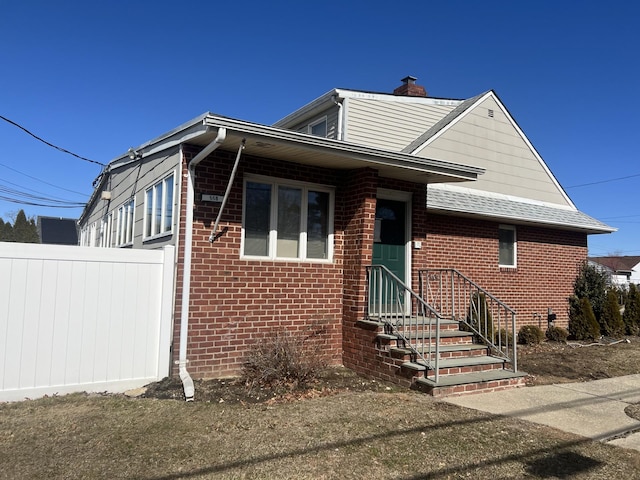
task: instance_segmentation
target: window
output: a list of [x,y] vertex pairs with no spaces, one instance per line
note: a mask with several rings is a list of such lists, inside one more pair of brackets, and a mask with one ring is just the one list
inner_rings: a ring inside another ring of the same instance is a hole
[[501,225],[499,228],[499,266],[508,267],[515,267],[516,265],[517,252],[516,245],[516,230],[514,226]]
[[103,217],[100,229],[100,247],[112,247],[112,227],[113,211]]
[[121,246],[131,244],[133,240],[134,212],[134,199],[131,199],[117,209],[117,213],[115,246]]
[[243,236],[243,255],[275,259],[328,260],[332,258],[333,222],[333,189],[316,185],[262,178],[254,180],[250,178],[245,182]]
[[172,174],[145,191],[145,238],[147,238],[169,233],[173,231],[174,182],[174,174]]
[[317,136],[323,137],[327,137],[327,120],[326,116],[321,119],[308,125],[308,133]]

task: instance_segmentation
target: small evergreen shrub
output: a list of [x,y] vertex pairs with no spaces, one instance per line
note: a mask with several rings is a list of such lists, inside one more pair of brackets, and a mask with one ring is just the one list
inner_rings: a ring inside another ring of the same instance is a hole
[[538,344],[542,342],[545,336],[543,331],[538,326],[534,325],[523,325],[520,329],[518,333],[518,343],[525,345],[531,345]]
[[570,305],[569,318],[569,334],[577,340],[594,340],[600,338],[600,327],[596,319],[589,299],[585,297],[579,299],[572,296],[569,300]]
[[486,296],[484,293],[477,293],[477,292],[472,295],[468,309],[467,316],[467,322],[483,335],[490,340],[493,340],[494,336],[494,327],[491,312],[488,306]]
[[606,300],[601,314],[600,321],[601,333],[611,337],[619,337],[623,335],[625,331],[625,326],[623,322],[618,302],[619,294],[613,289],[609,289],[606,296]]
[[503,347],[507,346],[511,347],[514,342],[513,334],[509,332],[504,327],[496,333],[494,343]]
[[601,316],[606,302],[607,288],[609,282],[609,278],[605,272],[592,265],[584,261],[581,265],[573,285],[574,295],[577,299],[588,298],[594,315],[597,321]]
[[565,343],[567,340],[569,333],[566,329],[556,326],[550,326],[546,331],[545,335],[548,340],[551,341]]
[[635,284],[630,284],[625,300],[625,307],[623,316],[622,316],[626,334],[635,336],[640,335],[640,291]]

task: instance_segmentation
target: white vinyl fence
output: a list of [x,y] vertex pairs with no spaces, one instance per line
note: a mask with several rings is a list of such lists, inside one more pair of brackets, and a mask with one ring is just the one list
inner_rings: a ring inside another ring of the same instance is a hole
[[10,243],[0,242],[0,401],[11,401],[72,392],[121,392],[161,379],[169,374],[174,263],[174,247],[166,247],[162,250],[139,250]]

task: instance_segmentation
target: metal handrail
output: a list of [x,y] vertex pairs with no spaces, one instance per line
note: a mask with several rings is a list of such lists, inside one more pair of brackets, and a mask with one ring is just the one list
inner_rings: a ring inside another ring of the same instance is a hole
[[420,297],[435,309],[442,318],[447,318],[460,322],[462,327],[474,333],[479,341],[489,346],[493,354],[502,358],[511,364],[514,372],[517,372],[516,313],[513,309],[458,271],[454,269],[419,269],[418,273]]
[[367,267],[367,294],[366,312],[367,318],[376,319],[384,324],[385,333],[394,334],[400,344],[411,351],[411,360],[426,367],[426,376],[433,375],[433,381],[437,384],[439,379],[440,335],[441,315],[419,295],[412,290],[401,280],[383,265],[372,265]]

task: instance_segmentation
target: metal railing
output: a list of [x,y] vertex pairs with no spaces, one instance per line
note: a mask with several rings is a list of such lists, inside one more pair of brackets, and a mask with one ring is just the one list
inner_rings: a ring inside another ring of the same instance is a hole
[[368,295],[367,300],[367,318],[379,321],[384,324],[385,333],[395,335],[399,346],[410,350],[411,360],[426,367],[426,377],[432,375],[432,379],[437,385],[439,377],[439,361],[440,327],[441,315],[419,296],[403,283],[400,279],[384,266],[380,265],[367,266]]
[[436,311],[440,317],[460,322],[461,328],[474,333],[478,341],[487,345],[491,350],[492,354],[505,360],[511,364],[513,371],[517,373],[516,316],[515,311],[458,271],[454,269],[423,269],[418,271],[420,297]]

